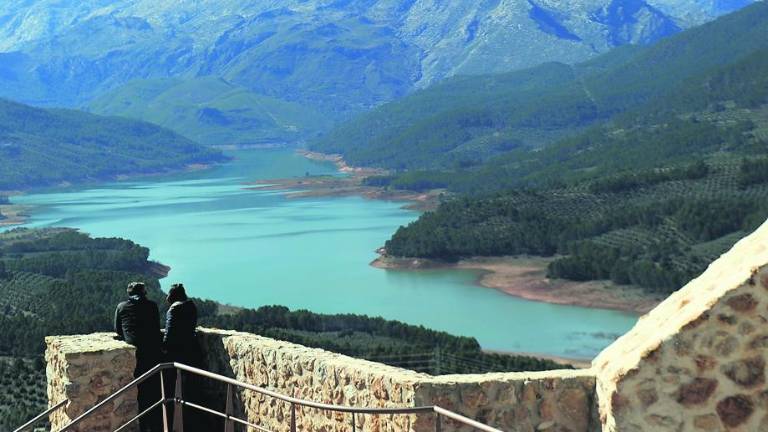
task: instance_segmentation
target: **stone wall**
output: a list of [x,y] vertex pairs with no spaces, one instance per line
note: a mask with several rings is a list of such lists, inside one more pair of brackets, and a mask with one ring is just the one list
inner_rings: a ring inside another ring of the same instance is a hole
[[[435,404],[504,430],[525,431],[550,430],[554,431],[589,432],[597,429],[592,417],[595,381],[589,371],[556,371],[537,373],[504,373],[476,375],[431,376],[245,333],[205,329],[201,331],[201,340],[209,355],[208,365],[211,371],[275,391],[304,399],[340,405],[387,408],[424,406]],[[249,421],[275,431],[289,431],[290,406],[268,397],[246,391],[239,396],[240,411]],[[434,415],[407,415],[385,416],[363,415],[356,418],[357,431],[434,431]],[[328,431],[350,431],[351,415],[322,412],[302,408],[296,413],[299,430]],[[461,430],[455,423],[445,422],[443,430]]]
[[[506,431],[525,432],[541,431],[566,432],[599,431],[599,425],[595,418],[594,401],[595,378],[589,370],[571,371],[564,370],[529,373],[500,373],[473,375],[455,375],[432,377],[421,382],[416,394],[416,405],[437,405]],[[462,429],[450,421],[448,430],[473,430],[466,427]],[[420,430],[434,430],[434,426],[430,423]]]
[[[345,406],[391,408],[424,406],[436,404],[501,429],[525,432],[534,431],[591,432],[597,430],[593,415],[595,379],[589,371],[558,371],[531,373],[504,373],[477,375],[457,375],[436,377],[245,333],[200,328],[200,341],[206,352],[208,370],[271,390],[303,399]],[[132,380],[134,348],[114,339],[110,333],[83,336],[47,337],[48,385],[49,400],[54,403],[66,399],[71,401],[65,409],[51,416],[54,429],[64,425]],[[246,390],[237,392],[236,409],[238,416],[273,431],[289,431],[290,405],[258,393]],[[416,415],[359,415],[355,418],[357,430],[367,432],[434,431],[434,414]],[[113,430],[137,414],[134,391],[106,408],[78,430],[84,431]],[[297,408],[297,430],[330,432],[351,430],[352,415]],[[225,387],[206,380],[202,390],[207,405],[223,411],[226,399]],[[446,420],[442,425],[445,431],[471,430]]]
[[765,369],[768,339],[768,224],[738,243],[733,249],[711,265],[705,273],[677,292],[640,320],[636,327],[604,351],[593,363],[598,377],[598,393],[601,419],[606,432],[665,431],[768,431],[768,388],[766,384]]
[[[50,418],[53,430],[58,430],[89,409],[133,380],[133,371],[135,367],[135,348],[123,342],[114,340],[115,334],[100,333],[84,336],[59,336],[46,338],[46,355],[48,384],[47,389],[50,407],[64,400],[69,401],[63,408],[55,411]],[[113,431],[125,421],[137,415],[136,391],[132,391],[119,398],[73,429],[79,432]]]

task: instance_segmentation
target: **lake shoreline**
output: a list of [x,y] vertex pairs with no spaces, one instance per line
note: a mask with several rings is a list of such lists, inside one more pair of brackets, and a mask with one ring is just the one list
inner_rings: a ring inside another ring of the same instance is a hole
[[489,354],[497,354],[511,356],[531,357],[536,359],[549,360],[562,365],[565,367],[571,366],[577,369],[587,369],[591,368],[592,358],[573,358],[565,356],[560,356],[537,353],[535,353],[514,351],[490,350],[483,349],[482,352]]
[[150,261],[149,265],[148,272],[151,276],[155,277],[160,280],[166,278],[170,273],[172,269],[171,267],[156,261]]
[[293,199],[317,197],[340,197],[359,196],[368,199],[398,202],[406,202],[403,208],[421,212],[432,210],[438,207],[443,190],[433,190],[425,192],[416,192],[400,190],[392,190],[363,184],[364,179],[371,176],[388,174],[386,170],[376,168],[356,167],[348,165],[340,155],[318,153],[304,150],[297,150],[298,154],[310,160],[333,163],[339,172],[346,176],[311,176],[260,180],[246,183],[246,190],[258,190],[291,191],[285,196],[289,199]]
[[[44,187],[47,188],[64,189],[77,186],[87,186],[92,185],[95,187],[105,183],[114,182],[120,182],[137,179],[153,177],[178,173],[186,173],[207,170],[219,164],[217,163],[197,163],[186,165],[182,168],[175,170],[167,170],[147,173],[135,174],[118,174],[106,179],[99,180],[95,179],[89,181],[78,183],[72,183],[68,181],[63,181],[57,184]],[[27,212],[31,207],[10,203],[8,204],[0,204],[0,213],[7,217],[0,220],[0,228],[4,228],[22,225],[26,224],[31,216]],[[36,188],[32,188],[24,190],[10,190],[6,191],[0,190],[0,194],[9,197],[23,195]]]
[[[647,294],[636,288],[616,285],[609,281],[576,282],[564,280],[553,280],[546,277],[546,267],[552,259],[535,257],[475,257],[452,263],[421,259],[401,259],[389,257],[379,249],[380,257],[370,263],[372,267],[388,270],[412,270],[439,269],[473,270],[480,273],[476,284],[482,287],[495,289],[511,296],[544,303],[613,310],[640,315],[647,313],[664,299],[659,296]],[[340,179],[336,177],[296,179],[281,179],[261,182],[256,188],[279,190],[299,190],[288,197],[297,198],[319,196],[362,196],[367,198],[411,202],[405,208],[421,211],[433,210],[438,206],[442,195],[445,191],[437,190],[421,193],[388,190],[383,188],[363,185],[362,181],[366,176],[387,174],[386,170],[351,166],[338,154],[330,154],[301,150],[299,154],[309,159],[334,163],[339,171],[351,175]]]
[[28,208],[25,206],[14,204],[2,204],[0,207],[0,212],[5,218],[0,220],[0,228],[7,228],[22,225],[28,221],[29,217],[27,213]]
[[465,259],[455,263],[415,258],[407,259],[390,257],[382,254],[380,249],[380,257],[371,262],[371,266],[387,270],[417,271],[421,270],[440,269],[470,270],[480,272],[476,283],[483,287],[497,290],[509,295],[523,299],[551,304],[575,306],[590,308],[605,309],[640,315],[647,313],[664,299],[659,296],[647,294],[636,288],[616,285],[608,281],[575,282],[564,280],[553,280],[546,277],[546,268],[552,258],[528,257],[480,257]]
[[[335,313],[350,312],[415,323],[454,334],[473,334],[484,348],[580,358],[589,358],[603,348],[609,332],[611,337],[630,327],[633,316],[598,310],[565,308],[563,312],[575,317],[573,323],[548,317],[558,315],[559,308],[541,303],[524,303],[473,284],[478,272],[435,272],[434,276],[380,271],[369,266],[373,251],[400,226],[409,224],[419,214],[401,210],[402,202],[355,198],[327,198],[291,199],[295,192],[281,184],[253,185],[283,190],[256,192],[245,190],[244,182],[272,178],[290,178],[289,183],[307,183],[306,172],[323,174],[323,182],[349,177],[338,173],[334,164],[313,162],[297,154],[295,148],[282,151],[246,151],[233,153],[234,161],[200,173],[109,184],[106,188],[88,187],[32,191],[14,201],[31,208],[29,226],[74,226],[97,237],[122,237],[150,247],[152,259],[174,267],[161,283],[164,290],[177,281],[195,285],[194,296],[220,301],[219,312],[227,314],[240,309],[233,305],[253,307],[264,304],[284,304],[290,307]],[[523,330],[533,320],[551,328],[551,338],[543,340]],[[495,325],[488,327],[471,310],[479,310],[494,318]],[[435,311],[454,310],[450,317],[442,313],[425,313],[422,304],[430,304]],[[220,239],[201,249],[201,241]],[[269,289],[277,280],[282,289]],[[359,297],[363,284],[367,295]],[[325,254],[329,244],[334,253]],[[340,307],[335,297],[346,302]]]
[[[564,356],[559,356],[539,353],[495,350],[490,350],[482,349],[483,353],[496,354],[515,357],[529,357],[542,360],[549,360],[559,364],[565,367],[571,366],[578,369],[587,369],[591,367],[591,359],[583,358],[575,358]],[[150,261],[148,272],[151,276],[161,279],[167,278],[172,268],[169,266],[156,261]],[[236,306],[215,301],[218,315],[234,315],[249,308],[241,306]]]

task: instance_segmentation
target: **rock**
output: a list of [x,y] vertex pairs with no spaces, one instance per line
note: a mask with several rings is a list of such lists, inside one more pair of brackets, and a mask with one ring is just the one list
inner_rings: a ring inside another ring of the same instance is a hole
[[720,420],[717,415],[711,414],[706,415],[700,415],[695,417],[694,422],[694,426],[697,430],[708,431],[713,431],[720,430],[721,426]]
[[751,399],[745,395],[736,395],[724,399],[717,404],[716,410],[719,417],[723,424],[729,427],[736,427],[746,422],[754,412],[754,405]]
[[659,398],[657,392],[655,388],[650,388],[646,389],[639,390],[637,394],[640,401],[643,407],[647,408],[657,402]]
[[728,335],[721,339],[715,346],[715,353],[721,358],[729,357],[739,346],[739,342],[738,338],[732,335]]
[[694,360],[696,364],[697,368],[699,372],[703,372],[711,370],[716,366],[718,362],[715,358],[711,356],[701,355],[697,355]]
[[699,405],[705,403],[712,395],[715,391],[718,385],[717,381],[713,379],[699,378],[695,378],[692,382],[685,384],[680,387],[677,399],[677,402],[685,406]]
[[761,357],[754,357],[748,359],[735,361],[722,366],[721,369],[725,376],[742,387],[753,387],[765,383],[765,360]]
[[737,295],[726,300],[726,304],[732,309],[737,312],[744,313],[754,311],[759,303],[751,293],[747,293],[743,294]]

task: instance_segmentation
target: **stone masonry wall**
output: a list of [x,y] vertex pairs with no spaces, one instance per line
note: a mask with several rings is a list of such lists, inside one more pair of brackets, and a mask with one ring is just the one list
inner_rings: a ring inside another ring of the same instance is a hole
[[[595,380],[589,371],[556,371],[537,373],[504,373],[477,375],[431,376],[245,333],[205,329],[201,331],[201,343],[208,349],[210,370],[281,393],[304,399],[340,405],[363,407],[415,407],[435,404],[504,430],[525,432],[543,430],[569,432],[592,432],[596,426],[592,419]],[[274,431],[289,431],[290,408],[287,404],[247,391],[240,394],[240,405],[243,413],[252,422]],[[405,415],[387,416],[357,415],[357,431],[434,431],[434,415]],[[322,412],[302,408],[296,413],[299,431],[350,431],[351,415]],[[443,431],[463,430],[451,422],[445,422]]]
[[[526,432],[540,431],[591,432],[597,430],[593,415],[595,379],[589,371],[559,371],[528,373],[504,373],[476,375],[431,376],[246,333],[205,329],[199,329],[200,341],[207,355],[207,368],[211,371],[281,393],[309,400],[345,406],[391,408],[423,406],[435,404],[504,430]],[[86,410],[131,381],[135,364],[133,347],[115,340],[112,334],[94,334],[83,336],[47,337],[48,385],[49,400],[54,403],[66,398],[72,401],[65,410],[52,415],[54,429],[63,426]],[[276,432],[289,431],[290,407],[286,403],[247,390],[237,392],[236,415]],[[356,429],[365,432],[434,431],[434,414],[422,415],[356,415]],[[351,430],[351,415],[300,408],[296,411],[299,431],[346,432]],[[81,426],[80,431],[110,431],[137,415],[134,391]],[[209,382],[203,389],[208,405],[223,411],[227,388]],[[472,430],[446,420],[442,428],[446,432]]]
[[[473,375],[455,375],[434,377],[423,381],[416,392],[416,405],[437,405],[504,430],[518,432],[550,431],[555,432],[598,431],[599,427],[593,411],[595,379],[590,370],[575,371],[553,371],[529,373],[500,373]],[[446,430],[473,430],[468,428],[462,429],[448,421]],[[421,430],[434,430],[433,424],[429,422]]]
[[[63,408],[55,411],[50,418],[53,430],[57,430],[69,423],[81,414],[133,380],[133,371],[135,367],[135,348],[123,342],[116,341],[113,334],[100,333],[84,336],[59,336],[46,338],[46,354],[48,386],[47,390],[50,407],[64,400],[70,400]],[[91,432],[112,431],[138,414],[135,390],[126,394],[101,410],[93,417],[80,424],[74,430],[80,432]]]
[[635,328],[603,352],[593,363],[598,377],[598,392],[601,418],[606,432],[667,431],[730,431],[761,432],[768,431],[768,387],[765,374],[768,343],[768,225],[764,225],[754,234],[738,243],[733,249],[711,265],[705,273],[674,294],[640,321]]

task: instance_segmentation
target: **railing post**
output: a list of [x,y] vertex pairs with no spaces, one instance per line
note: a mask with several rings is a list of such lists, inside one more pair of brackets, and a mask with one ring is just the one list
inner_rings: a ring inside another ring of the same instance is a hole
[[227,388],[227,395],[225,412],[226,416],[224,432],[234,432],[234,422],[230,419],[234,414],[233,391],[232,385],[228,383]]
[[439,413],[435,413],[435,432],[442,432],[441,416]]
[[184,428],[183,421],[183,404],[181,403],[183,399],[182,384],[182,374],[180,369],[177,369],[177,374],[175,388],[174,422],[173,423],[173,432],[183,432]]
[[352,432],[356,432],[356,415],[353,411],[352,416]]
[[291,403],[291,414],[290,431],[292,432],[296,432],[297,428],[296,419],[296,405],[293,403]]
[[165,370],[161,369],[159,372],[160,376],[161,394],[162,401],[163,401],[161,406],[162,408],[163,432],[170,432],[169,428],[168,417],[167,399],[167,395],[165,387]]

